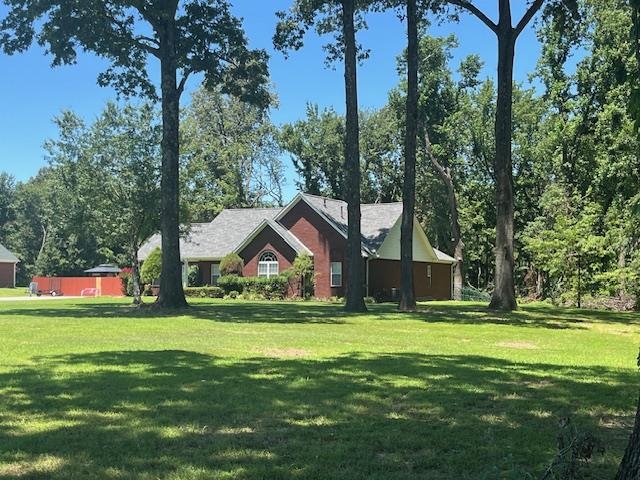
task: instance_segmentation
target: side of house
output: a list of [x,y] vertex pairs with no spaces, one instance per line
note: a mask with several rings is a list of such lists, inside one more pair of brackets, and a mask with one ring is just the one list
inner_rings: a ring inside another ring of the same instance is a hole
[[[346,277],[347,209],[343,201],[299,193],[286,207],[273,209],[231,209],[222,211],[212,222],[205,224],[193,224],[180,244],[185,284],[189,267],[197,264],[202,285],[216,285],[220,274],[219,265],[222,258],[233,251],[244,260],[243,275],[267,277],[280,274],[292,266],[297,255],[305,254],[313,257],[315,294],[318,299],[346,295]],[[362,205],[362,251],[366,295],[381,299],[395,299],[400,287],[400,227],[402,211],[402,203]],[[417,220],[414,229],[414,281],[418,299],[452,299],[452,258],[433,248]],[[161,244],[160,235],[154,235],[139,250],[139,259],[144,260],[151,250]]]
[[19,263],[19,259],[1,244],[0,245],[0,288],[15,288],[17,263]]

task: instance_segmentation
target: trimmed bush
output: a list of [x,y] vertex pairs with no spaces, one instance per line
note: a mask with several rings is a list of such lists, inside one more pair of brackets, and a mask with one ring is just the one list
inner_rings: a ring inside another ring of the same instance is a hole
[[160,278],[161,274],[162,256],[161,249],[158,247],[149,253],[148,257],[144,261],[140,270],[140,277],[142,282],[145,283],[151,284]]
[[236,275],[241,277],[243,270],[244,266],[244,262],[238,254],[234,253],[228,253],[221,261],[219,267],[221,276]]
[[243,278],[236,275],[228,275],[222,276],[218,279],[218,286],[227,294],[232,291],[236,291],[242,293],[244,289],[244,285]]
[[226,292],[221,288],[217,286],[206,286],[204,287],[188,287],[184,289],[185,296],[189,297],[210,298],[223,298]]
[[288,277],[284,275],[280,275],[269,277],[240,277],[236,275],[228,275],[219,278],[218,286],[222,288],[226,294],[230,296],[231,292],[236,292],[236,295],[247,293],[263,297],[266,299],[281,299],[286,296],[289,286],[289,281]]

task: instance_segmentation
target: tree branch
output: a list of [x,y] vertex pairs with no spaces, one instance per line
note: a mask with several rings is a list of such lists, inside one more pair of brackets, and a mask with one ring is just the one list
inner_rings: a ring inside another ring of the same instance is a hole
[[[455,5],[466,10],[475,16],[480,20],[495,33],[497,34],[498,26],[483,12],[477,7],[468,0],[448,0],[448,3]],[[537,0],[542,1],[544,0]]]
[[142,49],[153,55],[157,57],[159,54],[159,42],[151,37],[142,36],[138,36],[133,39]]
[[533,4],[529,8],[518,23],[514,30],[514,42],[520,34],[533,17],[538,11],[542,6],[545,0],[535,0]]
[[187,80],[192,72],[191,68],[184,71],[184,73],[182,79],[181,79],[177,88],[178,94],[178,96],[181,96],[184,90]]

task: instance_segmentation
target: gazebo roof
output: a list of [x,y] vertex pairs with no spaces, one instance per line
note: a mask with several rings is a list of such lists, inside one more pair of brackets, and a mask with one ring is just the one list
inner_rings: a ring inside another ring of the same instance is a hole
[[90,269],[84,270],[85,273],[96,274],[116,274],[122,271],[117,265],[113,264],[101,264],[96,267]]

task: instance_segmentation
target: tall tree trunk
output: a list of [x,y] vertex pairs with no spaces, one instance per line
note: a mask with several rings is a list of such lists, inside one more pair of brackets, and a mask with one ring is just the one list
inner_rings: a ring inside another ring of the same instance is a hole
[[495,269],[495,285],[489,308],[508,311],[516,309],[514,274],[514,209],[512,159],[511,143],[512,137],[512,109],[514,53],[516,36],[511,24],[510,4],[508,0],[500,0],[500,14],[497,29],[498,49],[497,99],[495,129],[496,154],[494,167],[496,176],[496,222]]
[[638,480],[640,477],[640,400],[639,398],[635,420],[635,424],[624,455],[614,480]]
[[132,268],[131,275],[133,290],[133,305],[142,305],[141,288],[141,282],[139,268],[139,264],[137,254],[139,247],[133,241],[131,248],[130,256],[130,260]]
[[416,0],[407,0],[407,37],[408,41],[407,56],[407,83],[406,122],[404,162],[403,205],[401,228],[401,292],[399,307],[399,311],[416,311],[416,300],[413,275],[413,238],[415,203],[415,185],[417,130],[418,116],[418,33]]
[[182,283],[182,265],[180,260],[179,237],[179,105],[180,96],[176,79],[177,72],[176,51],[176,27],[174,17],[167,15],[163,20],[162,31],[160,35],[160,49],[163,133],[161,146],[162,152],[161,205],[162,264],[160,292],[157,301],[158,305],[165,308],[183,308],[187,306]]
[[454,272],[454,300],[462,300],[462,289],[464,282],[463,272],[464,252],[464,242],[462,241],[457,198],[452,177],[451,169],[441,165],[433,153],[429,136],[425,129],[425,148],[427,155],[446,187],[449,205],[451,222],[452,244],[452,248],[456,262]]
[[345,67],[346,124],[345,147],[345,188],[348,217],[348,231],[346,261],[347,277],[345,310],[352,312],[363,312],[368,311],[364,302],[364,264],[362,255],[361,232],[360,187],[360,167],[357,83],[357,58],[354,19],[355,13],[355,0],[342,0],[342,23],[345,52],[344,60]]

